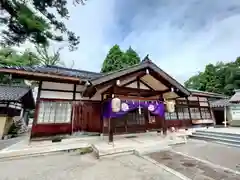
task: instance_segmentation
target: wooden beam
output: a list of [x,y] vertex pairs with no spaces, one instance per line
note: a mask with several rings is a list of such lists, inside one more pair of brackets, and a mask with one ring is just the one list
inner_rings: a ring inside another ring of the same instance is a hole
[[99,89],[105,86],[110,85],[114,85],[116,84],[116,80],[120,80],[120,82],[129,78],[141,76],[144,76],[146,74],[145,71],[139,71],[131,74],[127,74],[121,77],[116,78],[112,80],[110,80],[106,82],[95,86],[98,90]]
[[150,90],[140,89],[125,87],[114,86],[112,87],[111,87],[104,92],[105,93],[110,92],[108,93],[113,93],[119,95],[126,95],[141,96],[146,97],[160,95],[166,91],[154,91]]

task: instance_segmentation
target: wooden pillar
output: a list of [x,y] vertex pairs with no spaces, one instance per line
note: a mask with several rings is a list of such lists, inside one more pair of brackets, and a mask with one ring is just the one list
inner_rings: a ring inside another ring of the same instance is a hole
[[[39,82],[37,97],[36,98],[36,104],[35,108],[34,117],[32,125],[33,126],[37,124],[37,120],[40,106],[40,100],[42,85],[42,81]],[[31,130],[30,141],[33,135],[32,133],[34,132]]]
[[[113,124],[111,116],[108,120],[108,127],[109,133],[108,131],[109,137],[109,142],[113,142]],[[115,93],[115,89],[113,85],[113,89],[111,94],[112,98],[116,95],[113,93]]]
[[109,118],[108,120],[109,134],[108,132],[109,136],[109,142],[113,142],[113,129],[111,121],[111,118]]
[[227,127],[227,108],[225,104],[224,107],[224,127]]
[[[165,116],[163,116],[161,122],[162,122],[162,126],[163,134],[166,135],[167,135],[167,125],[166,121]],[[163,96],[161,94],[160,99],[163,103],[164,101]],[[164,112],[164,114],[165,114],[165,113]]]
[[[188,109],[190,122],[192,123],[191,111],[188,97],[186,97],[187,101],[187,105]],[[188,129],[188,128],[189,127],[185,128]]]

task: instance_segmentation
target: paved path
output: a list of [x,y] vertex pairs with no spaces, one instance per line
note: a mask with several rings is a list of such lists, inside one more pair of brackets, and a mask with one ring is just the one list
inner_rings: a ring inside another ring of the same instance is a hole
[[26,137],[15,137],[17,138],[13,138],[5,140],[0,140],[0,150],[4,149],[10,146],[19,142],[25,138]]
[[153,159],[160,163],[161,163],[170,168],[176,171],[193,180],[240,180],[240,176],[231,172],[218,168],[209,165],[188,157],[169,151],[162,151],[164,152],[151,153],[149,156]]
[[178,180],[180,179],[157,166],[156,166],[150,162],[138,157],[134,155],[121,156],[115,157],[99,160],[95,159],[92,154],[84,155],[80,155],[76,151],[71,153],[65,153],[54,155],[45,156],[28,158],[9,161],[0,161],[0,170],[1,180],[59,180]]
[[212,162],[212,163],[235,170],[240,171],[240,148],[223,145],[211,142],[208,142],[200,140],[189,139],[187,144],[179,145],[172,148],[176,151],[181,152],[188,155],[193,156],[197,158]]
[[[240,180],[240,175],[233,172],[240,171],[240,148],[231,147],[227,146],[199,140],[191,140],[186,144],[174,146],[172,150],[168,150],[160,152],[151,153],[148,156],[158,162],[165,165],[170,168],[175,170],[189,178],[195,180]],[[195,159],[196,158],[204,161],[199,161]],[[227,168],[234,171],[225,170]],[[177,152],[183,153],[181,154],[175,152]],[[204,163],[209,162],[211,163]]]

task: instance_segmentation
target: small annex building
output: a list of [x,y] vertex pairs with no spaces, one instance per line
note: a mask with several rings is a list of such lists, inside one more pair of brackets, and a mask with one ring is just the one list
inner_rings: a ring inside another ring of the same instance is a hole
[[19,85],[11,85],[1,84],[0,87],[0,138],[2,138],[6,135],[7,135],[9,129],[13,122],[14,118],[18,120],[21,120],[25,122],[27,121],[27,116],[25,115],[29,112],[27,111],[35,108],[35,103],[32,92],[31,88],[25,86]]

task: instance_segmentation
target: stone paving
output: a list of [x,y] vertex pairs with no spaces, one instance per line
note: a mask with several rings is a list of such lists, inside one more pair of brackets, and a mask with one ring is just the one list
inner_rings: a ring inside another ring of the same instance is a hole
[[240,148],[219,144],[212,142],[208,142],[201,140],[189,139],[187,144],[177,145],[178,146],[173,146],[173,150],[179,152],[204,160],[209,161],[214,164],[215,164],[228,168],[232,169],[236,171],[240,171]]
[[0,161],[0,179],[3,180],[179,180],[179,178],[167,172],[161,168],[148,161],[134,155],[121,156],[98,160],[91,154],[81,155],[77,152],[72,152],[70,153],[62,153],[55,155],[44,156],[20,159],[16,160],[8,161]]
[[240,180],[240,176],[231,172],[218,168],[213,167],[209,165],[188,157],[175,153],[171,151],[165,151],[161,152],[153,153],[149,154],[150,157],[158,162],[163,164],[168,167],[180,173],[193,180]]

